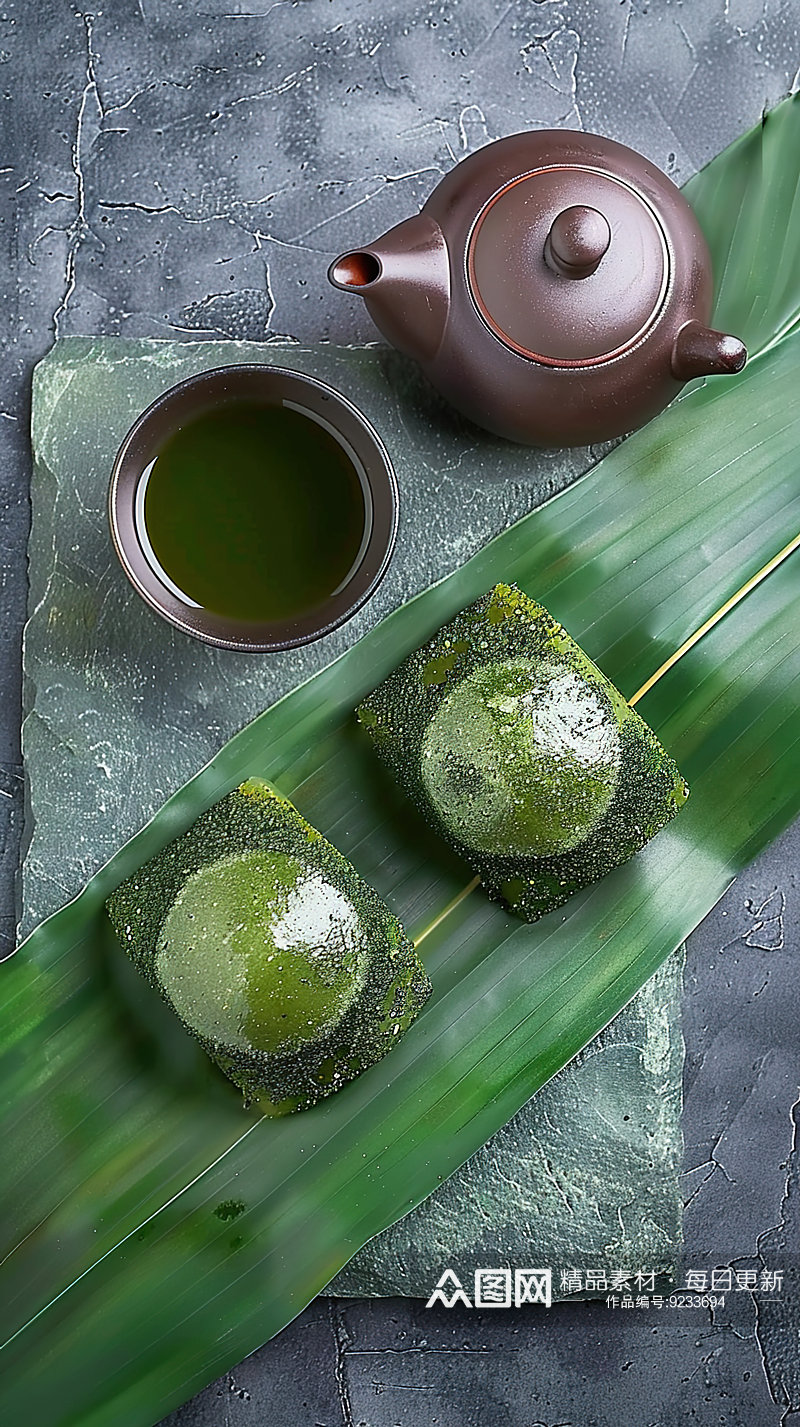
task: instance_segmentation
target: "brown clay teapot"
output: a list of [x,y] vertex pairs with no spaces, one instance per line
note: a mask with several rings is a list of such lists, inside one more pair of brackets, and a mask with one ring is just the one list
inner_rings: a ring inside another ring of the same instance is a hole
[[549,446],[586,444],[617,436],[640,426],[664,407],[690,377],[740,371],[747,357],[740,340],[709,329],[713,278],[707,246],[693,213],[677,188],[653,163],[624,145],[589,133],[555,130],[526,132],[493,142],[462,161],[439,183],[419,214],[401,223],[372,244],[340,255],[328,270],[333,286],[362,295],[378,328],[398,349],[417,359],[432,382],[468,417],[498,434],[520,442]]

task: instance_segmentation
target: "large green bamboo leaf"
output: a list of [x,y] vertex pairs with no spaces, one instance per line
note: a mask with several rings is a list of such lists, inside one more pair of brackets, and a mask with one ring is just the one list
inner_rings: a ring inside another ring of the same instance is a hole
[[252,772],[270,778],[352,859],[416,936],[433,923],[470,876],[420,825],[383,777],[352,719],[353,705],[411,648],[498,578],[515,580],[549,607],[628,695],[800,528],[800,100],[789,100],[693,181],[691,195],[709,236],[720,277],[719,320],[750,343],[751,361],[741,376],[697,386],[569,490],[498,538],[461,570],[387,619],[348,653],[241,731],[89,884],[79,898],[40,926],[3,970],[2,1222],[11,1239],[0,1275],[4,1420],[92,1427],[149,1424],[286,1324],[364,1241],[426,1196],[599,1030],[708,911],[733,876],[800,811],[800,727],[798,721],[800,554],[778,568],[644,696],[641,709],[693,785],[688,807],[638,857],[534,927],[519,924],[475,893],[431,930],[422,949],[436,992],[415,1025],[387,1059],[315,1110],[274,1123],[240,1111],[237,1099],[124,962],[102,913],[106,893],[229,788]]

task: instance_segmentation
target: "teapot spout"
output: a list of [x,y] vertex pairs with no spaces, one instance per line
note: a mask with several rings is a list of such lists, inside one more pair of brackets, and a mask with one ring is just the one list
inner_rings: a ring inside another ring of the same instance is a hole
[[446,325],[450,301],[450,268],[447,247],[438,223],[424,212],[397,225],[374,243],[360,249],[346,251],[335,259],[328,271],[329,282],[341,290],[358,293],[364,297],[374,322],[391,343],[404,353],[419,361],[430,360],[439,348]]
[[672,348],[671,365],[673,375],[680,381],[706,375],[735,373],[742,369],[748,354],[743,343],[737,338],[705,327],[697,321],[693,320],[686,323],[679,331]]

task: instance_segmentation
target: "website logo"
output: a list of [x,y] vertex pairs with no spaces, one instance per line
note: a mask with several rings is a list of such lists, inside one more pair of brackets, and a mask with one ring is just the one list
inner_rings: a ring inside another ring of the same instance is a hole
[[472,1299],[467,1293],[460,1279],[451,1268],[444,1271],[426,1304],[428,1309],[439,1303],[446,1308],[452,1308],[457,1303],[474,1308],[518,1308],[529,1303],[550,1307],[552,1299],[552,1269],[534,1268],[512,1269],[477,1268],[474,1273]]

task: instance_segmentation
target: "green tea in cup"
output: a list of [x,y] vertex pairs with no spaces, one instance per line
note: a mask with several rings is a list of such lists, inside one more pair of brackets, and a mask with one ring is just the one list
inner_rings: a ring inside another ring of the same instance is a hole
[[383,575],[393,548],[397,523],[397,486],[388,456],[375,430],[347,399],[316,379],[281,368],[247,365],[205,371],[167,391],[135,422],[116,458],[109,494],[110,530],[124,570],[142,597],[171,623],[208,642],[228,647],[268,651],[305,643],[338,626],[366,601]]

